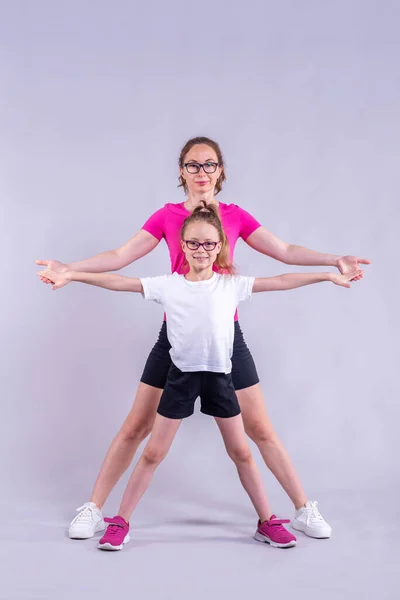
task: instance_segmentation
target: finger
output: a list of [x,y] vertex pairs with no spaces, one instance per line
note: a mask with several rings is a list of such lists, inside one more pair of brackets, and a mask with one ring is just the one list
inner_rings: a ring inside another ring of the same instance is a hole
[[358,258],[358,262],[361,264],[371,264],[372,261],[368,259],[366,259]]
[[37,260],[34,262],[38,265],[40,265],[47,266],[50,261],[48,260]]

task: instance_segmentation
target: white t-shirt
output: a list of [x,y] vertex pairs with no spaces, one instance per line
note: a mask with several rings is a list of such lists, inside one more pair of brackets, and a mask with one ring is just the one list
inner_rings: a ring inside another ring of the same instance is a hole
[[234,317],[238,302],[251,299],[254,277],[222,275],[215,273],[209,280],[196,282],[188,281],[183,275],[175,274],[141,279],[145,299],[154,301],[163,305],[167,320],[167,333],[171,348],[170,353],[172,361],[183,372],[206,371],[222,373],[231,373],[231,358],[233,350],[234,330]]

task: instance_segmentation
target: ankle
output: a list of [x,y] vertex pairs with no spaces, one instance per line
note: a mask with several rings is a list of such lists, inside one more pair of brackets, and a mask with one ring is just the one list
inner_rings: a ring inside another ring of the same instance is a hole
[[295,509],[296,511],[301,509],[305,507],[307,502],[307,499],[305,499],[304,502],[298,503],[294,503]]

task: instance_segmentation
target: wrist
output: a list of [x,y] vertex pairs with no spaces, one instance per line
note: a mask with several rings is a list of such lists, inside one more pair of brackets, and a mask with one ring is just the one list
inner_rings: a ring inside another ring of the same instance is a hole
[[68,270],[64,272],[64,275],[69,282],[76,281],[76,278],[78,274],[76,271],[70,270]]
[[333,259],[332,266],[336,267],[338,269],[340,268],[339,265],[340,260],[343,259],[343,255],[333,255]]

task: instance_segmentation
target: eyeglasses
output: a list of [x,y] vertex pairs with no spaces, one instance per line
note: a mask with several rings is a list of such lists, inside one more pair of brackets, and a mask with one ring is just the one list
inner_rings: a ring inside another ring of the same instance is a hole
[[194,162],[188,162],[190,163],[185,163],[184,166],[186,168],[187,172],[191,174],[195,174],[199,173],[200,169],[203,168],[204,172],[209,174],[214,173],[219,165],[219,163],[213,162],[207,162],[202,164]]
[[219,242],[215,242],[207,241],[203,243],[197,242],[199,241],[189,240],[184,240],[184,241],[186,245],[189,250],[197,250],[200,246],[204,248],[205,251],[213,251],[216,247]]

